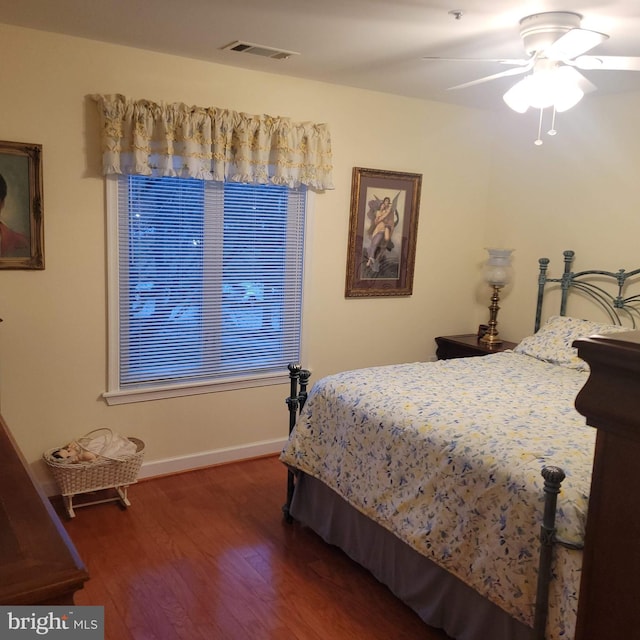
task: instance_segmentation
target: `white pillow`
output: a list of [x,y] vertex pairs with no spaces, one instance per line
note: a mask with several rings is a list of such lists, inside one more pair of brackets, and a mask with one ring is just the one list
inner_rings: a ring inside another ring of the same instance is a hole
[[526,337],[514,348],[514,352],[525,354],[540,360],[573,369],[584,371],[590,371],[587,363],[578,357],[576,348],[571,346],[575,340],[595,335],[628,331],[631,330],[626,327],[595,322],[564,316],[551,316],[535,335]]

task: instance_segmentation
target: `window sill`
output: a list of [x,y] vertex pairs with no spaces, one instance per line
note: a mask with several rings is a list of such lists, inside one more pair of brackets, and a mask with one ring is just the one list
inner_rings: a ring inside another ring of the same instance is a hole
[[262,375],[263,376],[228,380],[222,380],[214,382],[194,383],[161,387],[157,386],[126,390],[109,391],[101,394],[108,405],[115,405],[164,399],[250,388],[283,384],[289,382],[289,375],[284,374]]

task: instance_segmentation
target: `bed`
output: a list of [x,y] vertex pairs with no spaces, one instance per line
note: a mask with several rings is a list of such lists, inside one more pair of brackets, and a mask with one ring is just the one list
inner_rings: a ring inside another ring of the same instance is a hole
[[[292,364],[289,405],[290,437],[280,457],[289,469],[285,516],[308,526],[369,570],[429,624],[460,640],[529,640],[533,637],[560,640],[574,637],[596,432],[574,406],[575,399],[589,377],[589,368],[572,343],[593,334],[615,334],[636,326],[638,297],[625,294],[628,287],[637,281],[640,270],[611,272],[600,270],[572,272],[573,251],[564,251],[564,270],[558,279],[548,276],[549,259],[539,259],[535,331],[513,350],[480,357],[403,364],[339,373],[319,380],[307,394],[309,371]],[[594,322],[566,315],[568,293],[595,302],[605,317]],[[560,293],[560,313],[542,322],[543,297],[550,287]]]

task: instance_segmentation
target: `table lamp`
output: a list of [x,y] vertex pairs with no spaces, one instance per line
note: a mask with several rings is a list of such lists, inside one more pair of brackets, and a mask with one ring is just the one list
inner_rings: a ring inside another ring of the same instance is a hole
[[497,316],[499,309],[499,301],[500,291],[505,285],[509,283],[511,276],[511,259],[512,249],[506,249],[486,248],[489,257],[484,267],[484,279],[493,289],[491,300],[490,311],[490,318],[488,324],[488,328],[484,336],[480,338],[480,342],[485,345],[490,347],[502,344],[497,329]]

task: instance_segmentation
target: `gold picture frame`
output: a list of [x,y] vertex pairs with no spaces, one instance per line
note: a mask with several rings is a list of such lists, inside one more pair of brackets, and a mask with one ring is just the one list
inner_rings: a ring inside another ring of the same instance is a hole
[[422,174],[397,172],[355,167],[352,174],[352,183],[349,234],[345,292],[345,297],[407,296],[412,294]]
[[0,141],[0,269],[44,269],[44,244],[42,188],[42,145]]

